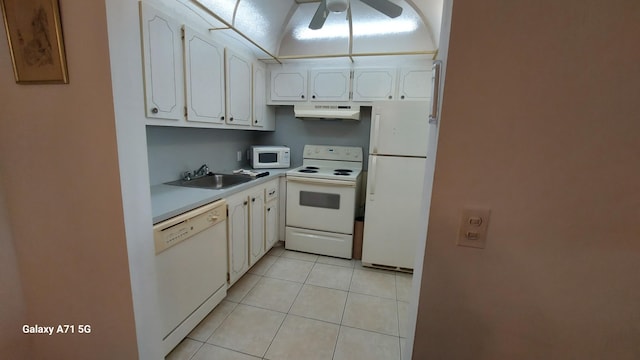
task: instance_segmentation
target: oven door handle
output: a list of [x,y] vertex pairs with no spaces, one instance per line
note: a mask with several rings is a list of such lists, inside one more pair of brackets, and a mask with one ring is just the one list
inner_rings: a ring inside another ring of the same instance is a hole
[[297,177],[287,176],[286,179],[289,182],[293,182],[314,185],[325,185],[329,186],[348,187],[356,187],[356,184],[353,182],[348,182],[336,180],[325,179],[321,179],[313,178],[315,179]]

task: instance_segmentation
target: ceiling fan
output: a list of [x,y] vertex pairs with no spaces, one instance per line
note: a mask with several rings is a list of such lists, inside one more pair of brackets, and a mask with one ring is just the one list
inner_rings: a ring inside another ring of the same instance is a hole
[[[316,30],[322,28],[329,13],[330,12],[336,12],[338,13],[346,11],[349,6],[349,0],[321,0],[319,5],[309,25],[309,29]],[[401,14],[403,9],[389,0],[359,0],[362,2],[380,12],[391,18],[397,17]]]

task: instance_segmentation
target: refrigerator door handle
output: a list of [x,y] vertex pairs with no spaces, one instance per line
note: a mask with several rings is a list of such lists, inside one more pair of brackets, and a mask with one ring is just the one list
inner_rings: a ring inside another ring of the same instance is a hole
[[377,156],[372,156],[371,159],[372,161],[370,173],[371,173],[371,179],[369,189],[370,200],[373,201],[374,199],[375,192],[376,188],[377,166]]
[[434,61],[433,68],[433,83],[432,87],[433,93],[430,113],[429,116],[429,124],[437,124],[439,120],[439,109],[440,87],[442,63],[442,61]]
[[372,149],[374,154],[378,154],[378,148],[377,150],[379,138],[380,115],[381,114],[376,114],[374,117],[373,132],[372,141],[373,139],[373,144]]

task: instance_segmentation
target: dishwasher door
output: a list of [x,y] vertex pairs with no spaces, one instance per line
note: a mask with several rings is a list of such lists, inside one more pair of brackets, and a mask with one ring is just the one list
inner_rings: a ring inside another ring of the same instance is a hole
[[226,202],[222,200],[178,216],[154,226],[154,237],[156,245],[156,266],[158,282],[158,300],[162,322],[163,346],[167,353],[185,337],[226,295],[226,277],[227,269],[226,246]]

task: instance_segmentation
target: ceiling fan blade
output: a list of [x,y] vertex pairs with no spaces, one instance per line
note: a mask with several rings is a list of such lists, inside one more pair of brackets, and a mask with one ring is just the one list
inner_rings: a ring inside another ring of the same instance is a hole
[[388,0],[360,0],[364,3],[384,14],[391,18],[397,17],[401,15],[403,10],[402,7],[395,4]]
[[328,15],[328,11],[326,5],[326,0],[322,0],[319,5],[309,25],[309,29],[316,30],[322,28]]

